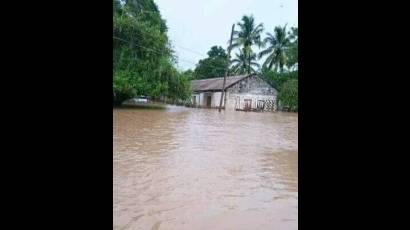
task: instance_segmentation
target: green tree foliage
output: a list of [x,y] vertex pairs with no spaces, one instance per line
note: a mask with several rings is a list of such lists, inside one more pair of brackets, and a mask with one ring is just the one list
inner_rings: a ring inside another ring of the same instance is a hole
[[259,48],[262,44],[261,35],[264,29],[262,23],[256,25],[255,21],[253,16],[246,16],[246,15],[242,17],[242,21],[236,24],[239,26],[239,30],[234,32],[233,43],[231,47],[234,48],[239,47],[242,49],[242,53],[246,58],[247,62],[246,65],[248,74],[252,73],[252,55],[253,53],[252,46],[257,44]]
[[[190,98],[191,93],[190,88],[189,75],[184,73],[179,73],[171,66],[169,66],[166,74],[169,76],[167,88],[168,93],[167,100],[172,102],[176,102]],[[173,76],[178,76],[176,77],[171,77]]]
[[270,84],[276,89],[280,91],[282,86],[287,80],[294,79],[298,79],[298,71],[285,72],[281,73],[271,70],[269,70],[265,68],[262,72],[262,75],[269,84]]
[[[248,57],[244,54],[242,50],[241,49],[239,53],[236,53],[236,58],[231,61],[231,62],[233,65],[230,72],[232,74],[244,74],[249,73],[249,62]],[[250,57],[251,59],[250,65],[251,73],[255,73],[258,71],[259,65],[256,61],[256,54],[254,53],[252,53]]]
[[279,103],[282,107],[286,107],[290,109],[292,111],[298,111],[298,80],[296,79],[290,79],[285,82],[282,86],[280,91],[279,92],[278,97]]
[[260,58],[266,55],[268,56],[265,61],[263,65],[265,68],[272,69],[273,66],[277,72],[278,71],[283,72],[285,66],[288,62],[288,51],[291,44],[291,41],[287,32],[286,31],[286,25],[283,27],[278,26],[274,28],[274,33],[266,33],[267,37],[263,41],[263,46],[267,46],[267,48],[263,50],[259,53],[259,58]]
[[210,78],[223,77],[226,69],[228,65],[228,57],[225,51],[222,47],[218,46],[213,46],[208,53],[208,57],[199,61],[195,69],[194,74],[195,78],[198,79]]
[[138,95],[144,95],[156,98],[163,96],[174,99],[178,98],[183,99],[189,91],[186,87],[186,78],[177,72],[174,66],[175,62],[172,53],[166,32],[167,28],[165,22],[161,17],[159,10],[153,0],[133,0],[121,2],[117,0],[113,0],[113,104],[119,104],[125,100]]
[[185,71],[181,74],[183,75],[189,80],[194,80],[195,78],[195,74],[193,70],[189,69]]
[[298,32],[298,28],[292,27],[287,33],[286,25],[282,27],[278,26],[274,28],[274,34],[266,33],[267,37],[265,38],[263,48],[267,47],[259,53],[258,57],[268,56],[262,66],[262,75],[272,86],[278,90],[278,104],[283,108],[287,108],[293,111],[298,111]]
[[287,32],[289,33],[290,45],[289,47],[287,57],[288,55],[288,61],[287,65],[288,69],[293,70],[297,70],[298,64],[298,28],[293,27],[292,26],[291,31]]
[[265,68],[262,72],[262,75],[268,83],[272,85],[276,89],[278,90],[278,102],[281,107],[288,107],[293,111],[297,111],[298,107],[298,93],[297,95],[298,87],[298,71],[292,71],[280,73],[280,72],[269,70]]

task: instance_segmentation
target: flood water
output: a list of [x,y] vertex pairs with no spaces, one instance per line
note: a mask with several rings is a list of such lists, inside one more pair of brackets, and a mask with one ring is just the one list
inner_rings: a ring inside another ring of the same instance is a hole
[[113,211],[114,229],[254,229],[294,230],[298,228],[298,115],[290,113],[220,112],[213,109],[197,109],[172,106],[165,110],[133,109],[113,109]]

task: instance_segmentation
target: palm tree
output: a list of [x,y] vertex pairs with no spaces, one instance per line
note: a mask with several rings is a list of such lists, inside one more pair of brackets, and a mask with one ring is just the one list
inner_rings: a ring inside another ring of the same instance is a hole
[[262,45],[261,36],[260,36],[263,31],[263,24],[261,23],[256,26],[253,15],[249,16],[244,15],[242,18],[242,22],[237,23],[240,29],[239,31],[234,31],[233,36],[234,34],[233,43],[231,48],[242,46],[243,55],[246,57],[247,63],[246,65],[248,74],[252,73],[251,72],[252,52],[252,45],[258,45],[259,47]]
[[298,29],[299,28],[291,27],[291,31],[288,32],[291,42],[290,46],[288,50],[288,59],[287,66],[289,70],[296,70],[298,66]]
[[263,41],[264,46],[269,45],[266,49],[261,51],[259,54],[259,59],[268,54],[268,56],[263,65],[264,69],[266,67],[269,69],[271,69],[273,65],[275,67],[275,71],[280,70],[280,72],[283,72],[283,69],[287,62],[287,52],[289,47],[291,43],[290,38],[286,32],[286,25],[283,27],[278,26],[274,28],[274,34],[266,33],[267,37]]
[[257,72],[256,71],[256,69],[252,67],[260,68],[258,67],[260,66],[256,61],[256,55],[255,53],[251,53],[250,58],[250,67],[248,57],[250,56],[246,56],[243,50],[240,50],[240,53],[236,53],[236,58],[231,61],[232,64],[234,64],[232,67],[232,72],[235,74],[243,74],[248,73],[248,74]]

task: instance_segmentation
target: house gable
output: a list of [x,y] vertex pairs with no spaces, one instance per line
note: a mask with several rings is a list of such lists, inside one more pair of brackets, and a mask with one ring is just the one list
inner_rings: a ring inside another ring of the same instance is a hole
[[276,96],[278,91],[274,88],[264,80],[258,76],[256,75],[252,75],[239,81],[232,85],[227,88],[227,92],[233,93],[236,94],[245,94],[264,95],[271,95]]

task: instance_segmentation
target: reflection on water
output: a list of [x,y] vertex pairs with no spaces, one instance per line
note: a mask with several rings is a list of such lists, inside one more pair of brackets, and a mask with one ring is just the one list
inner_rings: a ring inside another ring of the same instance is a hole
[[211,109],[195,109],[179,107],[170,107],[166,110],[128,109],[114,109],[113,148],[114,229],[287,229],[297,229],[298,219],[298,154],[297,150],[298,118],[297,114],[281,113],[221,112]]

